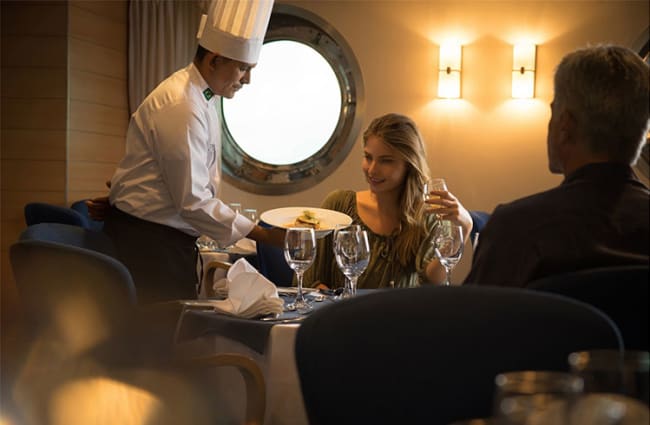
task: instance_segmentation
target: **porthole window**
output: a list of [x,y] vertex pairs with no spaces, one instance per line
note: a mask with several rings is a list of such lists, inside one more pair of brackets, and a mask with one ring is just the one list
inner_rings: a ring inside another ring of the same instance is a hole
[[221,108],[223,131],[222,150],[224,178],[236,187],[250,192],[271,195],[292,193],[304,190],[323,180],[343,161],[354,144],[359,132],[363,102],[363,85],[358,65],[350,49],[340,35],[319,17],[295,6],[275,4],[259,61],[252,74],[250,83],[232,99],[222,99]]

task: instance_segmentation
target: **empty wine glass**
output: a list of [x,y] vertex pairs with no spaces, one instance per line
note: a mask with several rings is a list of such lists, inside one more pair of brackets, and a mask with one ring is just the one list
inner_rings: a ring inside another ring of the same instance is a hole
[[295,271],[297,279],[297,291],[296,296],[293,302],[287,305],[287,310],[293,311],[296,310],[301,313],[310,311],[312,308],[311,304],[305,299],[303,292],[303,274],[312,264],[316,256],[316,240],[315,233],[313,228],[297,228],[293,227],[286,230],[284,245],[284,253],[285,259],[290,268]]
[[217,242],[205,235],[201,235],[196,241],[196,246],[198,247],[199,251],[217,251],[219,247],[218,246]]
[[341,296],[343,298],[354,296],[356,291],[358,277],[364,272],[368,265],[370,257],[370,248],[366,231],[354,227],[338,231],[334,243],[334,248],[336,260],[338,266],[346,277],[346,285]]
[[230,203],[229,206],[235,213],[240,214],[242,213],[242,207],[241,203]]
[[432,241],[435,256],[445,269],[446,275],[444,285],[448,286],[451,285],[451,274],[454,267],[461,259],[463,252],[463,230],[461,226],[455,225],[448,221],[440,221],[438,225],[434,227],[434,233]]
[[[336,224],[333,231],[332,240],[332,248],[334,256],[336,256],[336,236],[340,230],[348,230],[352,231],[359,232],[363,230],[361,226],[357,224]],[[349,287],[350,282],[347,276],[345,277],[344,289]],[[336,283],[332,281],[333,287],[336,287]]]

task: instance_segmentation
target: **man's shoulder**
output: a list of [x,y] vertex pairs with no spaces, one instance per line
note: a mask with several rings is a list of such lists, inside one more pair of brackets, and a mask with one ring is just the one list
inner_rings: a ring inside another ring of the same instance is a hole
[[162,109],[182,105],[186,105],[189,109],[204,108],[205,102],[202,102],[200,86],[194,81],[188,68],[184,68],[175,72],[164,80],[148,95],[143,104],[147,104],[155,109]]
[[553,208],[553,205],[556,205],[557,199],[561,194],[557,187],[546,191],[535,193],[506,203],[500,204],[495,209],[492,215],[505,216],[509,218],[513,216],[526,215],[536,215]]

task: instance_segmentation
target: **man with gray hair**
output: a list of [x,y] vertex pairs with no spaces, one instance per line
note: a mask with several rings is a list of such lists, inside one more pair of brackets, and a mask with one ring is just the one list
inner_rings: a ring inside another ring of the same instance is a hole
[[646,140],[649,118],[649,67],[635,52],[620,46],[600,45],[580,49],[566,55],[557,67],[554,79],[554,98],[551,104],[551,117],[548,125],[547,152],[550,172],[564,175],[564,180],[558,187],[505,204],[497,206],[481,234],[470,272],[464,282],[474,284],[525,287],[529,282],[546,276],[590,268],[625,265],[649,265],[649,190],[638,178],[632,169]]

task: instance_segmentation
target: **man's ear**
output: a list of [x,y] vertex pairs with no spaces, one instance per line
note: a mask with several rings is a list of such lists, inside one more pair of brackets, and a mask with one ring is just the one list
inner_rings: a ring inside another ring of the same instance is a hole
[[575,143],[576,139],[577,121],[574,114],[570,110],[565,108],[560,114],[559,121],[559,128],[562,135],[561,140],[564,143]]

